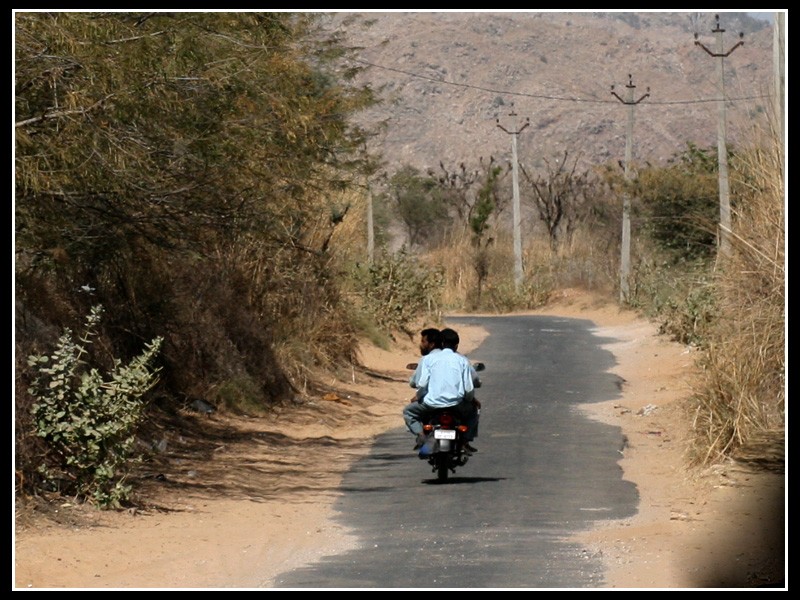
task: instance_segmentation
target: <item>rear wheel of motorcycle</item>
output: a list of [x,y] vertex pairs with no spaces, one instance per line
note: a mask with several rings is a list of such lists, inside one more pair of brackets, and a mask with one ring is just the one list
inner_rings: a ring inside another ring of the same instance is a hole
[[439,454],[437,457],[437,462],[436,467],[437,477],[439,481],[445,481],[448,479],[449,473],[448,456],[445,454]]

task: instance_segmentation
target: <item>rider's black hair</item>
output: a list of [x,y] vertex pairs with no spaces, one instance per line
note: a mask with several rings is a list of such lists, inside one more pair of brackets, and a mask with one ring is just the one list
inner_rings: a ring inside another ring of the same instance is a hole
[[459,337],[456,331],[450,328],[446,328],[441,331],[441,342],[443,348],[448,348],[454,350],[457,348],[460,341]]
[[442,341],[441,330],[434,328],[427,328],[420,331],[421,336],[422,336],[436,348],[442,349]]

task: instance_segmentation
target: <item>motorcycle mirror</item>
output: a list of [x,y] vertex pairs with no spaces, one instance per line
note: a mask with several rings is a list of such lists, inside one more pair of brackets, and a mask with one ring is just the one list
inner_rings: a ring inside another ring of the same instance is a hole
[[406,365],[406,368],[410,370],[416,370],[417,366],[417,363],[410,363]]

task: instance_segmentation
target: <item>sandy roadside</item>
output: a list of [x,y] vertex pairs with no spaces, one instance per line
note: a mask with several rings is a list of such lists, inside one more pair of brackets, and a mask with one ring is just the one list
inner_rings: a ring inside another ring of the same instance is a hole
[[[277,413],[270,419],[245,419],[214,416],[211,457],[198,461],[189,456],[175,456],[162,480],[148,489],[159,499],[151,510],[103,513],[65,503],[46,518],[32,518],[30,507],[16,505],[12,589],[98,589],[271,588],[279,574],[358,546],[358,538],[335,522],[332,507],[342,475],[367,450],[362,438],[397,427],[409,391],[404,365],[416,355],[415,340],[402,340],[390,351],[372,347],[362,349],[365,372],[353,371],[349,382],[330,381],[338,391]],[[576,294],[539,313],[593,320],[618,362],[614,372],[625,380],[620,400],[587,407],[588,416],[620,426],[630,442],[620,462],[625,478],[635,483],[640,495],[639,513],[624,521],[601,522],[596,529],[577,536],[590,552],[601,557],[607,569],[605,588],[622,589],[752,587],[785,577],[785,476],[754,471],[732,464],[692,472],[684,466],[682,448],[688,425],[679,405],[689,392],[694,361],[691,350],[658,337],[655,326],[596,299]],[[482,329],[459,326],[461,350],[467,353],[486,335]],[[179,445],[178,432],[164,432],[171,444]]]

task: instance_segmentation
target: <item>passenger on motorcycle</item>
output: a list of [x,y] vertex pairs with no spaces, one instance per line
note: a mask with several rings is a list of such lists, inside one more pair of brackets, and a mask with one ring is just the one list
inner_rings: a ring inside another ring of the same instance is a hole
[[[441,331],[442,351],[424,356],[419,365],[419,376],[416,381],[417,389],[417,402],[412,402],[403,409],[404,419],[409,431],[417,436],[415,449],[419,449],[425,442],[423,424],[428,415],[437,409],[453,407],[463,421],[469,428],[466,437],[467,443],[472,440],[477,429],[479,404],[474,399],[475,382],[481,385],[476,372],[467,358],[456,352],[460,340],[456,331],[448,328]],[[414,384],[415,380],[413,376],[410,383]]]
[[[440,352],[442,347],[440,330],[435,328],[426,328],[421,331],[419,345],[421,359],[417,365],[414,372],[411,377],[409,383],[412,388],[419,389],[418,383],[422,368],[423,363],[431,357]],[[420,400],[422,396],[414,397],[414,402]]]

